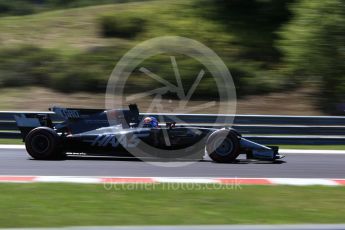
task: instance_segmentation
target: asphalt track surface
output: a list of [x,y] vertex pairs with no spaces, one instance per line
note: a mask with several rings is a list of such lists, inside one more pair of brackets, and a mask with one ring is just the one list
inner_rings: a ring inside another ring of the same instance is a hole
[[255,178],[345,178],[345,155],[327,154],[288,154],[283,162],[278,163],[256,162],[241,161],[237,163],[229,164],[222,164],[210,162],[196,162],[183,167],[161,167],[137,160],[106,158],[84,157],[72,157],[59,161],[43,161],[31,159],[24,149],[0,149],[0,175],[27,175],[50,176],[108,176],[131,177],[235,177],[244,178],[244,177]]

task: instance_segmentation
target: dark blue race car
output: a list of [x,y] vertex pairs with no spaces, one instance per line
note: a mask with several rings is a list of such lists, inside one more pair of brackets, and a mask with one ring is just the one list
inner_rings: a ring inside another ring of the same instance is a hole
[[62,121],[53,124],[50,114],[22,114],[14,116],[21,133],[28,153],[35,159],[45,160],[60,159],[69,154],[81,153],[88,155],[105,155],[121,157],[154,158],[164,161],[187,160],[201,160],[208,155],[213,161],[223,163],[234,162],[240,154],[245,154],[248,159],[274,161],[281,158],[276,147],[268,147],[243,138],[236,130],[229,128],[218,129],[183,125],[178,125],[174,122],[167,122],[161,125],[154,116],[143,118],[140,114],[137,105],[129,105],[129,109],[102,110],[98,109],[68,109],[55,107],[51,109]]

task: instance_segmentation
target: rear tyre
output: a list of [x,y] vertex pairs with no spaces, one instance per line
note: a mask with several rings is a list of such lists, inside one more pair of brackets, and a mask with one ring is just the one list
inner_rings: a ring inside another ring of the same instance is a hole
[[206,150],[211,159],[216,162],[221,163],[230,163],[236,160],[240,153],[240,144],[238,135],[234,131],[230,130],[222,129],[223,130],[219,130],[212,133],[207,140],[206,145]]
[[53,129],[46,127],[39,127],[34,129],[29,132],[25,139],[25,143],[26,149],[30,156],[32,156],[34,159],[43,160],[61,159],[65,155],[60,147],[60,139],[57,133]]

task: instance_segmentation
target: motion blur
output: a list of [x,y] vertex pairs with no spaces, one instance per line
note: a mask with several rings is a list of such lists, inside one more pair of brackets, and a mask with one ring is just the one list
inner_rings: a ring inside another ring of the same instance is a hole
[[[1,50],[0,83],[2,96],[0,103],[3,109],[26,109],[29,102],[31,109],[43,109],[46,103],[54,104],[103,107],[104,92],[110,73],[122,55],[138,43],[154,37],[169,35],[186,37],[197,40],[214,50],[224,60],[232,75],[236,86],[239,113],[286,114],[343,114],[345,109],[344,57],[345,9],[344,2],[340,0],[311,1],[307,0],[217,0],[159,1],[111,0],[92,1],[86,0],[13,0],[0,2],[0,38]],[[146,68],[167,80],[174,80],[169,57],[161,54],[144,61]],[[176,58],[183,84],[189,88],[200,69],[200,63],[182,56]],[[133,72],[127,83],[127,93],[137,93],[159,86],[159,82],[147,78],[138,70]],[[217,97],[217,91],[213,81],[206,73],[205,79],[201,82],[192,100],[204,100],[211,97]],[[285,101],[286,110],[281,112],[271,108],[281,106],[281,100]],[[20,91],[21,100],[14,99],[13,95]],[[25,99],[29,96],[38,100],[34,101]],[[167,94],[167,98],[174,99],[174,95]]]

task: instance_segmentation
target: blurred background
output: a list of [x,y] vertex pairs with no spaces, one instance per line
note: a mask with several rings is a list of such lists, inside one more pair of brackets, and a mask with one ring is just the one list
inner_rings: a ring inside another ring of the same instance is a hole
[[[304,115],[345,114],[345,2],[341,0],[176,0],[97,0],[0,0],[0,110],[22,109],[27,110],[45,109],[54,104],[70,106],[104,108],[104,95],[108,79],[114,67],[123,54],[140,42],[159,36],[170,35],[193,38],[211,48],[221,57],[228,67],[236,85],[238,101],[237,113],[248,114],[273,114]],[[174,75],[168,58],[156,56],[145,61],[145,66],[153,72],[169,80]],[[191,85],[200,69],[200,63],[181,57],[177,60],[185,86]],[[157,84],[142,77],[138,70],[128,82],[129,93],[138,93],[149,89]],[[217,96],[215,82],[207,79],[200,84],[195,100],[206,100]]]

